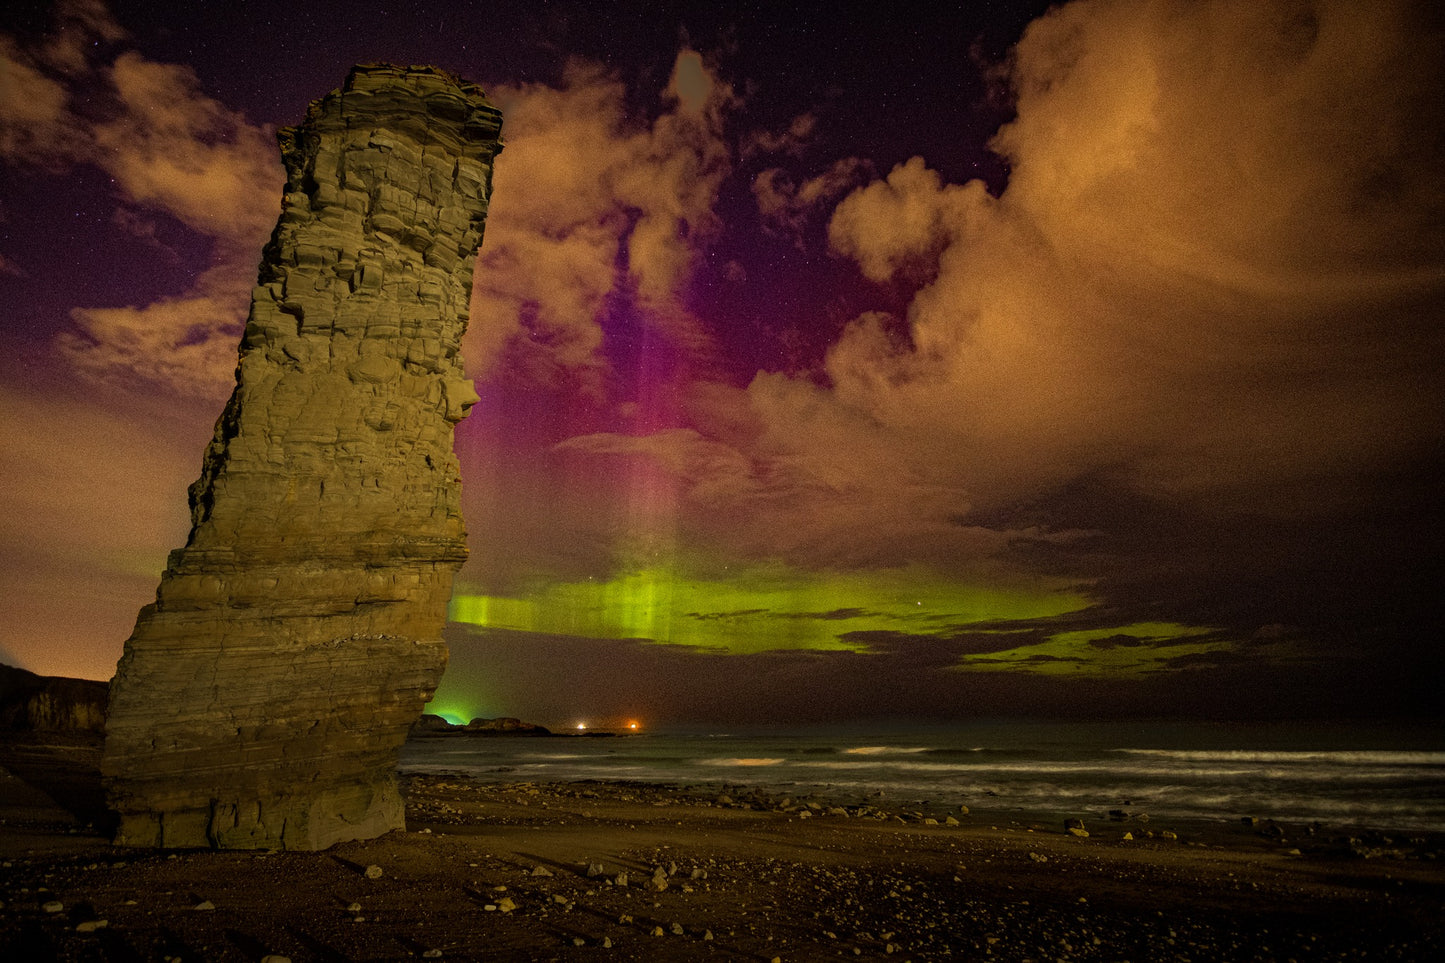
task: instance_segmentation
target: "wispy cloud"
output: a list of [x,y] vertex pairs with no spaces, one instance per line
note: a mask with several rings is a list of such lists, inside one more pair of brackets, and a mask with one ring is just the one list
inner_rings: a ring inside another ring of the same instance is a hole
[[570,386],[600,400],[610,373],[601,326],[609,298],[624,297],[643,322],[689,350],[704,350],[706,340],[681,303],[680,294],[704,240],[715,230],[715,195],[733,160],[722,127],[737,98],[696,51],[681,51],[655,117],[639,117],[629,109],[625,84],[596,64],[572,62],[559,85],[491,86],[488,95],[504,110],[506,148],[497,160],[494,191],[475,287],[470,359],[483,372],[504,368],[506,376],[537,385]]
[[57,349],[82,375],[101,381],[138,384],[198,397],[223,398],[231,387],[237,340],[255,277],[256,255],[278,216],[282,173],[273,132],[205,95],[190,67],[153,62],[124,47],[126,36],[101,3],[75,0],[57,5],[52,32],[29,49],[0,36],[0,70],[6,75],[0,96],[0,158],[58,173],[79,165],[95,166],[111,176],[122,204],[152,217],[171,217],[211,243],[210,263],[190,292],[151,304],[77,307],[72,313],[75,328],[58,336]]

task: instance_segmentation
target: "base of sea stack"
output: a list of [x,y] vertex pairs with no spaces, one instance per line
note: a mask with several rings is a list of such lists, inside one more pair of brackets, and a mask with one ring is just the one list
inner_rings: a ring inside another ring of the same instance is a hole
[[114,841],[119,846],[180,849],[199,848],[315,851],[343,842],[368,839],[405,828],[404,805],[393,777],[369,785],[331,788],[312,794],[295,794],[268,800],[265,805],[253,801],[212,801],[208,806],[160,812],[118,812],[119,822]]

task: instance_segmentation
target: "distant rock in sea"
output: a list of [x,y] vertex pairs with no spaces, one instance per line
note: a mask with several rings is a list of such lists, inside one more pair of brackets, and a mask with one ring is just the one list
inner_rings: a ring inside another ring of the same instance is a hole
[[11,731],[58,731],[103,732],[108,694],[108,682],[42,675],[0,663],[0,729]]
[[475,718],[465,725],[456,724],[434,714],[423,714],[411,730],[411,736],[454,735],[501,735],[550,736],[555,734],[545,727],[510,717],[493,718]]

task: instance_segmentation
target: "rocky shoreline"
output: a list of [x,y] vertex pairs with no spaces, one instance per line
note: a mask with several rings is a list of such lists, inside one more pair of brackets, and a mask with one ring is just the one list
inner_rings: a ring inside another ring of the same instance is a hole
[[1150,826],[1135,819],[1077,827],[1052,814],[899,808],[730,787],[587,782],[479,784],[456,776],[403,776],[408,830],[315,853],[166,852],[115,848],[31,787],[0,776],[0,956],[7,959],[302,960],[814,960],[846,958],[918,960],[1413,960],[1438,958],[1445,949],[1445,877],[1439,836],[1358,838],[1347,829],[1286,827],[1283,841],[1237,820]]

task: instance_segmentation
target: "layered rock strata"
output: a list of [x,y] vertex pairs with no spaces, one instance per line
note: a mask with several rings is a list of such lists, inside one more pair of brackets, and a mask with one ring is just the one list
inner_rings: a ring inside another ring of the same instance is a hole
[[373,65],[354,68],[344,87],[312,105],[303,124],[279,133],[287,177],[282,214],[264,255],[241,345],[234,392],[220,417],[190,497],[193,527],[186,545],[171,554],[154,603],[142,609],[112,684],[102,769],[108,803],[118,818],[117,843],[134,846],[316,849],[402,827],[404,814],[393,774],[398,750],[438,682],[448,656],[441,636],[454,573],[467,555],[452,429],[478,398],[463,373],[458,347],[467,322],[474,257],[482,237],[502,117],[477,87],[438,70]]

